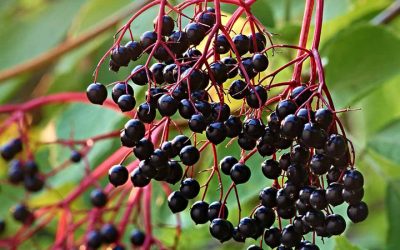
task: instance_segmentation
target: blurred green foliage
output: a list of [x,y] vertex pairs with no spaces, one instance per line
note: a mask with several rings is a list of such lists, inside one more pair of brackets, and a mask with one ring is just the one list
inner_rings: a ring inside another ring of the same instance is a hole
[[[387,25],[373,26],[369,21],[391,4],[391,0],[327,0],[326,3],[321,52],[326,68],[326,78],[328,86],[332,92],[337,109],[353,108],[358,110],[340,114],[350,137],[355,144],[357,155],[357,167],[366,174],[365,198],[370,208],[370,217],[360,225],[349,224],[345,236],[326,240],[321,249],[400,249],[400,214],[398,209],[400,205],[400,98],[400,17]],[[0,8],[0,70],[9,69],[38,56],[61,43],[67,38],[78,37],[101,24],[106,19],[129,7],[131,0],[1,0]],[[57,61],[32,72],[26,72],[0,84],[0,104],[22,102],[41,95],[65,91],[84,91],[91,81],[94,68],[100,58],[111,45],[115,27],[64,55]],[[72,132],[77,140],[122,127],[124,120],[122,116],[88,105],[71,105],[67,107],[55,106],[34,112],[32,134],[39,141],[52,131],[59,138],[68,138]],[[258,0],[253,9],[255,14],[270,31],[275,34],[275,43],[297,43],[305,1],[295,0],[276,1],[272,0]],[[30,198],[30,203],[35,204],[56,199],[69,192],[84,175],[83,164],[68,168],[66,174],[54,177],[49,184],[52,188]],[[221,245],[209,236],[207,226],[194,226],[186,214],[183,218],[183,232],[179,249],[220,249]],[[155,225],[164,225],[155,229],[155,234],[168,244],[173,242],[174,228],[167,226],[176,223],[166,206],[164,195],[157,184],[154,191],[153,221]],[[260,175],[253,174],[250,184],[238,187],[244,214],[248,214],[257,202],[257,190],[271,184]],[[68,149],[56,146],[38,148],[36,157],[45,171],[59,164],[69,156]],[[3,185],[1,189],[0,215],[8,220],[7,234],[15,231],[16,227],[9,218],[8,209],[23,196],[19,189]],[[119,141],[97,143],[89,157],[92,167],[99,163],[118,147]],[[24,244],[24,249],[32,248],[32,243],[40,250],[52,242],[56,225],[53,224]],[[152,10],[132,25],[135,38],[145,30],[151,28],[156,11]],[[101,67],[99,82],[109,83],[120,79],[128,73],[129,69],[122,70],[117,74],[109,72],[106,67]],[[275,69],[294,54],[278,50],[270,60]],[[235,146],[218,146],[219,158],[240,150]],[[200,164],[205,168],[212,165],[210,153],[206,151]],[[89,207],[87,194],[74,204],[81,209]],[[258,168],[262,157],[256,156],[249,161],[249,167]],[[217,199],[216,182],[210,188],[208,200]],[[287,70],[278,76],[277,81],[289,79],[291,72]],[[222,249],[243,249],[241,245],[227,243]],[[136,88],[136,99],[143,100],[144,88]],[[231,209],[230,217],[236,223],[237,209]],[[5,175],[6,163],[0,162],[0,174]],[[233,196],[227,199],[232,208],[236,202]],[[335,210],[345,214],[345,207],[339,207]],[[223,6],[225,11],[232,12],[232,7]],[[204,181],[207,176],[203,173],[199,178]],[[229,180],[223,179],[227,185]]]

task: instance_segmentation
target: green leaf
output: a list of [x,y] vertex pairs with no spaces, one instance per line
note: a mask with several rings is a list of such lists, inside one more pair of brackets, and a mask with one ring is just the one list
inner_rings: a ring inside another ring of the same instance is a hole
[[369,144],[368,142],[369,147],[384,156],[388,159],[400,164],[400,133],[399,135],[400,127],[400,120],[397,120],[391,123],[370,139]]
[[367,94],[373,89],[379,87],[384,81],[393,77],[398,74],[400,65],[400,39],[385,28],[366,25],[362,25],[350,29],[338,35],[331,41],[322,54],[326,56],[328,63],[326,67],[326,81],[331,90],[333,90],[333,99],[342,107],[351,103]]
[[399,215],[398,210],[400,206],[400,180],[390,182],[387,188],[386,199],[386,206],[387,206],[389,226],[387,242],[387,250],[393,250],[397,249],[400,244],[400,239],[398,234],[400,230],[400,219]]
[[335,239],[335,242],[336,244],[334,249],[337,250],[360,250],[360,248],[351,244],[347,239],[346,237],[340,236]]

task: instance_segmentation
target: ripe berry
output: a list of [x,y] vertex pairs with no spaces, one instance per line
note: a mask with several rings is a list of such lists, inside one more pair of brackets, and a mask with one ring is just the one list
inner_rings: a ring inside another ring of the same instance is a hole
[[301,133],[301,143],[309,147],[320,149],[324,147],[327,139],[327,135],[325,131],[313,123],[306,123],[303,128],[302,132]]
[[233,230],[233,225],[228,221],[224,219],[218,218],[217,218],[213,220],[212,221],[210,225],[209,230],[212,236],[217,239],[221,242],[224,242],[232,238]]
[[193,114],[188,122],[189,127],[191,131],[198,133],[202,133],[206,128],[207,127],[207,123],[206,119],[203,115],[199,113],[200,114]]
[[271,131],[271,132],[278,133],[280,130],[281,123],[279,117],[278,117],[276,112],[274,110],[268,117],[268,126]]
[[202,201],[198,201],[194,203],[191,208],[190,213],[192,220],[197,224],[204,224],[209,221],[208,216],[208,210],[209,204],[206,202]]
[[274,248],[278,247],[281,243],[281,237],[282,237],[281,233],[279,229],[275,227],[273,227],[271,228],[266,230],[264,234],[264,241],[269,247]]
[[228,70],[228,78],[234,78],[238,73],[237,63],[236,59],[229,57],[226,57],[221,59],[221,61],[227,66]]
[[129,174],[127,168],[121,165],[115,165],[109,170],[108,175],[108,176],[110,183],[114,185],[116,187],[125,184],[128,179]]
[[44,178],[40,176],[34,175],[32,176],[25,176],[24,181],[24,186],[27,191],[32,192],[37,192],[41,190],[44,186]]
[[209,141],[214,144],[218,144],[224,141],[226,137],[227,133],[224,123],[220,122],[212,122],[206,129],[206,136]]
[[254,49],[253,34],[251,34],[247,37],[249,37],[249,51],[252,53],[256,52],[255,51],[259,52],[263,50],[264,49],[266,44],[266,40],[265,36],[261,33],[258,33],[258,32],[254,34],[254,36],[256,43],[256,49]]
[[131,176],[130,177],[132,184],[136,187],[143,187],[149,184],[150,183],[150,179],[149,179],[142,173],[140,168],[137,168],[131,172]]
[[278,116],[279,120],[283,120],[284,118],[290,114],[294,114],[295,113],[297,109],[297,105],[291,100],[281,100],[276,107],[276,115]]
[[143,160],[141,160],[139,164],[140,171],[142,175],[149,179],[152,178],[154,178],[157,174],[157,168],[151,165],[149,160],[147,159]]
[[[180,114],[182,118],[189,119],[195,114],[195,110],[193,105],[190,100],[186,99],[184,99],[180,101],[179,106],[179,114]],[[194,132],[196,132],[195,130]],[[190,127],[190,124],[189,125]]]
[[293,89],[290,98],[294,100],[298,106],[302,105],[304,103],[310,98],[312,94],[311,90],[304,85],[302,85]]
[[326,190],[326,199],[329,204],[335,206],[342,204],[344,201],[342,194],[343,189],[343,185],[335,182],[334,183],[330,183]]
[[257,150],[261,156],[266,157],[264,156],[269,156],[273,155],[276,151],[276,148],[274,146],[264,142],[264,141],[260,139],[260,140],[257,141]]
[[[172,34],[174,27],[174,21],[171,16],[165,15],[162,18],[162,23],[161,34],[164,36],[168,36]],[[156,30],[156,24],[158,25],[157,23],[158,19],[156,18],[154,21],[154,27]]]
[[248,95],[249,91],[247,85],[247,83],[242,80],[239,79],[232,82],[229,88],[229,95],[234,99],[238,100],[242,99]]
[[171,142],[175,152],[176,152],[176,155],[179,154],[179,153],[183,147],[191,145],[191,141],[190,140],[187,136],[183,135],[179,135],[175,137]]
[[310,226],[314,228],[321,226],[323,226],[325,222],[325,217],[324,213],[320,210],[314,209],[310,209],[304,216],[304,221]]
[[257,208],[254,213],[254,219],[260,223],[263,227],[264,228],[268,228],[274,224],[275,220],[275,212],[269,207],[263,206],[261,206]]
[[[237,34],[239,35],[235,35],[232,39],[237,51],[238,51],[239,55],[243,55],[247,53],[249,51],[250,45],[250,41],[248,37],[242,34]],[[236,52],[232,49],[234,53]]]
[[140,104],[138,108],[137,113],[139,120],[145,123],[150,123],[155,119],[156,115],[156,111],[149,103],[145,102],[141,104]]
[[302,124],[300,119],[296,116],[292,114],[288,114],[284,119],[281,124],[281,135],[286,138],[289,139],[293,139],[300,135],[302,131]]
[[80,162],[80,161],[82,157],[82,154],[81,156],[80,152],[74,150],[71,152],[70,159],[72,162],[76,163]]
[[21,161],[17,160],[13,160],[10,164],[10,166],[8,170],[8,180],[13,184],[17,184],[22,181],[24,180],[24,169],[22,164]]
[[364,202],[360,202],[360,203],[352,205],[349,205],[348,209],[347,207],[347,214],[349,218],[352,222],[357,223],[362,221],[366,219],[369,213],[367,204]]
[[182,82],[185,86],[189,86],[190,90],[193,91],[207,87],[202,85],[203,82],[205,77],[203,72],[202,71],[198,69],[189,68],[182,72],[181,71],[181,76]]
[[341,135],[336,134],[332,134],[326,143],[325,147],[325,151],[328,156],[333,157],[340,157],[344,155],[348,150],[347,142],[345,138]]
[[260,200],[262,205],[267,207],[272,208],[276,206],[277,204],[276,198],[278,190],[274,187],[266,187],[268,188],[264,188],[259,194],[259,200]]
[[25,204],[17,204],[16,206],[12,208],[11,212],[13,217],[15,220],[24,224],[30,224],[33,220],[34,218],[32,213]]
[[251,171],[249,167],[242,163],[236,163],[232,168],[230,171],[230,176],[232,180],[235,184],[240,184],[245,183],[250,179],[251,175]]
[[211,107],[210,103],[209,103],[205,101],[196,101],[195,103],[195,107],[204,117],[208,118],[211,114]]
[[342,194],[343,200],[349,204],[351,205],[356,204],[358,204],[362,199],[364,195],[364,190],[362,187],[361,189],[353,190],[351,190],[343,189]]
[[157,33],[153,31],[147,31],[143,33],[140,38],[141,48],[142,46],[143,50],[149,53],[149,46],[153,45],[157,40]]
[[205,35],[205,30],[202,25],[201,25],[197,23],[190,23],[185,27],[185,31],[187,35],[189,43],[192,45],[198,45],[204,39]]
[[230,51],[230,45],[225,35],[221,34],[219,34],[216,39],[214,43],[215,49],[216,52],[220,54],[224,54]]
[[327,207],[328,203],[325,196],[325,190],[321,189],[317,189],[313,191],[310,196],[310,203],[313,208],[321,210]]
[[126,123],[124,127],[125,131],[125,135],[136,143],[137,142],[143,138],[145,134],[145,127],[143,123],[140,120],[136,119],[131,119]]
[[277,211],[277,215],[283,219],[292,219],[296,214],[296,209],[294,205],[290,205],[286,207],[278,207],[276,211]]
[[228,69],[226,66],[226,65],[219,61],[217,61],[210,64],[210,66],[209,73],[212,74],[213,77],[216,83],[221,85],[223,83],[228,79]]
[[172,96],[168,94],[163,94],[158,100],[158,109],[161,115],[164,116],[171,116],[176,113],[176,112],[178,108],[178,103]]
[[245,238],[246,239],[243,235],[242,236],[238,229],[236,226],[233,231],[233,233],[232,238],[237,242],[243,242],[241,243],[245,242]]
[[173,89],[172,94],[173,98],[177,100],[178,101],[180,101],[184,99],[188,98],[188,94],[186,89],[184,85],[178,85],[180,86],[175,86],[177,87]]
[[315,122],[322,128],[326,130],[328,130],[328,129],[332,123],[334,118],[334,114],[330,110],[325,108],[320,108],[322,109],[318,109],[315,114]]
[[256,232],[256,228],[255,221],[252,219],[248,217],[245,217],[241,219],[238,225],[238,229],[241,235],[242,235],[246,238],[253,236]]
[[279,159],[279,166],[282,170],[286,171],[291,164],[290,153],[285,153],[281,155]]
[[266,55],[259,53],[257,53],[253,55],[252,59],[252,63],[255,71],[260,72],[261,72],[267,69],[269,64],[269,63],[268,59]]
[[167,181],[165,180],[169,177],[170,171],[169,165],[167,163],[167,165],[160,168],[157,168],[157,173],[155,177],[154,175],[154,180],[159,181]]
[[105,86],[99,83],[92,83],[87,87],[86,92],[87,97],[91,103],[101,105],[103,104],[107,97],[107,90]]
[[257,142],[256,140],[251,138],[243,133],[240,133],[238,137],[238,143],[240,147],[244,150],[251,150],[256,146]]
[[295,145],[297,146],[294,146],[290,154],[291,158],[291,162],[298,164],[307,164],[310,156],[310,152],[308,148],[303,147],[299,145]]
[[212,103],[211,115],[211,119],[214,121],[225,121],[229,118],[230,114],[230,107],[226,103],[220,104],[222,103]]
[[[300,118],[301,119],[303,124],[309,123],[309,121],[314,121],[314,111],[304,108],[302,108],[297,111],[296,116]],[[297,102],[296,103],[297,105]]]
[[132,70],[131,75],[132,75],[131,78],[132,82],[137,85],[142,86],[146,85],[148,82],[147,70],[146,69],[143,65],[138,65]]
[[135,246],[142,246],[144,242],[146,237],[144,233],[140,230],[139,229],[135,229],[131,231],[130,238],[129,237],[131,244],[133,244]]
[[215,23],[215,14],[212,12],[207,10],[199,14],[197,18],[199,23],[203,24],[202,26],[204,30],[208,31]]
[[256,109],[257,109],[263,106],[267,100],[268,96],[267,91],[262,86],[258,85],[251,89],[250,88],[250,92],[247,96],[246,94],[246,101],[249,107]]
[[130,138],[126,136],[125,130],[124,132],[123,130],[120,134],[120,136],[121,144],[126,147],[133,148],[135,146],[136,142]]
[[168,166],[168,157],[166,152],[160,149],[155,149],[149,158],[149,162],[152,166],[158,168],[156,169],[165,168]]
[[127,94],[133,96],[134,92],[132,87],[128,84],[124,82],[119,82],[115,84],[112,90],[112,98],[115,103],[119,103],[118,102],[119,97],[125,94]]
[[170,35],[168,41],[168,45],[172,52],[176,53],[175,54],[179,55],[185,52],[189,47],[189,41],[186,33],[182,31],[176,31]]
[[179,163],[175,161],[169,161],[168,166],[169,164],[169,172],[167,178],[164,180],[168,183],[173,184],[175,184],[182,179],[183,172],[182,168]]
[[303,219],[305,217],[303,216],[296,216],[292,223],[294,227],[295,231],[303,235],[304,235],[311,231],[311,228],[309,224]]
[[142,47],[141,47],[140,43],[139,43],[135,41],[129,41],[125,46],[128,50],[130,57],[130,58],[132,61],[136,61],[140,56],[143,51]]
[[106,194],[100,189],[95,189],[91,191],[90,196],[90,200],[92,205],[96,207],[104,207],[106,204],[108,199]]
[[164,77],[163,72],[165,65],[166,64],[160,63],[154,63],[150,68],[149,70],[151,74],[152,80],[156,82],[154,83],[160,84],[164,83]]
[[233,138],[239,135],[241,131],[242,127],[242,123],[239,117],[231,115],[224,123],[226,128],[227,133],[227,137],[232,138]]
[[137,143],[133,151],[134,155],[140,160],[143,160],[150,157],[154,150],[154,146],[152,142],[146,138],[143,138]]
[[227,219],[229,212],[227,207],[225,203],[221,211],[221,208],[222,206],[220,201],[215,201],[210,204],[208,210],[208,218],[211,222],[212,221],[217,218],[220,218]]
[[235,157],[231,156],[225,156],[220,162],[220,167],[222,172],[226,175],[230,175],[230,171],[232,168],[234,164],[238,163],[238,161]]
[[282,170],[279,166],[279,163],[276,161],[272,159],[271,159],[264,161],[261,166],[262,167],[262,171],[265,177],[266,177],[269,179],[274,179],[278,178],[281,174]]
[[243,133],[247,136],[252,137],[250,138],[256,139],[260,138],[264,133],[265,126],[263,124],[261,119],[251,118],[249,119],[247,119],[243,124]]
[[343,175],[343,180],[344,188],[348,190],[358,190],[362,188],[364,183],[364,179],[362,174],[359,171],[355,170],[347,170],[345,173],[344,177]]
[[185,210],[188,204],[188,200],[184,197],[180,191],[173,191],[168,197],[168,205],[170,209],[173,213],[177,213],[182,211]]
[[332,215],[328,215],[326,219],[326,229],[329,234],[334,235],[338,235],[342,234],[345,230],[346,226],[346,223],[344,219],[341,215],[335,214],[330,214]]
[[306,186],[302,188],[299,193],[299,200],[308,205],[310,204],[310,198],[311,194],[315,191],[316,188],[312,186]]
[[87,246],[90,248],[96,249],[100,247],[103,242],[103,240],[101,234],[99,230],[90,230],[86,236]]
[[239,74],[242,78],[246,78],[246,73],[249,79],[250,79],[254,78],[257,74],[257,71],[254,70],[254,67],[253,62],[251,57],[245,57],[247,58],[243,58],[242,63],[243,68],[239,66]]
[[331,162],[329,158],[325,155],[321,154],[314,154],[311,160],[310,165],[311,170],[314,174],[318,175],[322,175],[326,173],[327,173],[331,166]]
[[117,103],[122,112],[127,112],[133,110],[136,104],[136,100],[135,100],[134,96],[127,94],[123,94],[125,95],[121,95],[118,99],[118,101]]
[[181,160],[184,165],[191,166],[195,164],[199,160],[200,156],[200,154],[197,148],[193,146],[189,145],[184,147],[180,150],[179,156]]
[[190,178],[187,178],[181,182],[180,191],[182,196],[187,199],[191,199],[195,198],[198,194],[200,190],[200,186],[198,182],[194,179]]
[[297,246],[300,242],[302,238],[302,235],[296,232],[294,229],[293,225],[287,225],[282,231],[281,243],[285,246],[288,247],[293,247]]
[[129,49],[123,46],[118,46],[111,51],[111,59],[115,65],[122,66],[126,66],[128,65],[131,58],[130,59],[130,54]]
[[103,225],[100,231],[100,232],[103,242],[108,243],[113,243],[117,241],[119,236],[119,233],[117,228],[112,224],[108,224],[110,223]]

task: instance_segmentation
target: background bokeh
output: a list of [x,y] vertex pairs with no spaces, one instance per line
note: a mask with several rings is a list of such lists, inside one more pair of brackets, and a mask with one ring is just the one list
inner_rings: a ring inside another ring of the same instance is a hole
[[[399,249],[400,243],[400,76],[400,17],[386,24],[375,24],[372,20],[394,2],[389,0],[326,0],[325,17],[322,35],[321,52],[326,71],[326,80],[338,109],[350,108],[354,111],[341,113],[348,135],[355,145],[357,156],[356,166],[365,174],[365,200],[369,206],[370,215],[365,222],[355,225],[350,223],[344,236],[327,239],[320,249]],[[92,73],[99,59],[111,45],[114,33],[126,18],[121,18],[139,1],[121,0],[0,0],[0,104],[18,103],[47,94],[65,91],[84,91],[92,79]],[[125,120],[121,115],[94,106],[78,105],[44,107],[30,114],[31,127],[30,136],[37,141],[49,141],[55,138],[84,138],[121,128]],[[10,218],[9,210],[12,205],[24,199],[32,206],[54,202],[74,188],[84,176],[83,165],[78,164],[70,167],[62,174],[51,179],[47,189],[37,194],[26,197],[21,189],[0,183],[0,216],[8,221],[7,234],[11,234],[17,227]],[[275,43],[297,44],[305,0],[258,0],[252,11],[274,35]],[[180,249],[220,249],[221,245],[209,236],[207,226],[194,226],[186,212],[183,218],[183,230]],[[155,234],[168,244],[172,242],[174,231],[171,227],[175,222],[166,205],[164,195],[156,184],[154,197],[153,216],[154,224],[159,226]],[[69,157],[69,149],[58,146],[39,146],[36,151],[36,158],[44,172],[57,165]],[[248,214],[257,202],[258,190],[271,184],[258,174],[252,176],[251,182],[239,187],[244,214]],[[101,31],[77,44],[76,48],[65,51],[57,60],[50,60],[31,70],[21,70],[20,65],[51,53],[66,41],[76,41],[97,29]],[[120,145],[117,139],[98,143],[88,156],[91,166],[95,167]],[[24,245],[23,249],[45,249],[53,240],[56,224],[51,224],[47,229],[40,232]],[[152,9],[139,18],[132,29],[136,37],[144,31],[152,28],[152,21],[156,14],[156,9]],[[108,71],[106,66],[101,68],[99,82],[109,83],[123,78],[133,66],[116,74]],[[292,58],[294,54],[284,50],[278,50],[270,59],[273,69]],[[222,145],[218,147],[220,157],[240,151],[236,146],[226,147]],[[79,209],[90,208],[87,194],[73,204]],[[210,152],[205,151],[200,164],[205,168],[211,165]],[[6,142],[16,131],[11,129],[0,136],[0,143]],[[249,167],[258,168],[262,157],[255,156],[249,162]],[[236,218],[235,199],[229,199],[231,218]],[[7,169],[6,163],[0,160],[0,179],[4,179]],[[285,70],[276,80],[290,80],[291,70]],[[145,88],[135,88],[135,98],[143,100]],[[218,199],[215,183],[208,195],[209,200]],[[223,246],[224,249],[242,249],[243,246],[230,243]],[[98,29],[118,19],[123,19],[105,30]],[[344,214],[346,206],[340,206],[334,210]],[[14,76],[3,78],[15,70],[20,73]],[[234,10],[225,5],[224,10],[228,14]],[[204,180],[207,176],[203,175],[200,179]]]

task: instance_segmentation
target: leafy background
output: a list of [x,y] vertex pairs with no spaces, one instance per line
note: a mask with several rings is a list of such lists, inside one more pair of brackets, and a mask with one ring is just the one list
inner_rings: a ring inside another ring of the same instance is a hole
[[[373,25],[371,20],[393,2],[388,0],[327,0],[321,47],[321,53],[326,69],[327,82],[338,108],[350,107],[359,110],[341,114],[350,137],[355,144],[357,155],[357,167],[366,175],[365,200],[369,204],[370,214],[366,221],[358,225],[350,224],[344,236],[326,240],[321,249],[397,249],[400,244],[400,214],[398,209],[400,205],[400,102],[398,96],[400,92],[400,17],[385,25]],[[42,55],[68,39],[78,38],[99,27],[107,20],[120,15],[136,4],[129,0],[1,0],[0,8],[0,77],[7,70]],[[93,70],[99,59],[111,44],[113,33],[121,23],[99,34],[62,55],[59,59],[0,82],[0,104],[22,102],[42,95],[64,91],[84,91],[91,78]],[[32,126],[31,136],[42,141],[58,138],[67,138],[73,133],[75,138],[85,138],[121,127],[124,121],[121,115],[103,111],[97,107],[82,105],[71,105],[66,108],[58,106],[41,109],[31,114]],[[303,9],[305,1],[295,0],[276,1],[270,0],[258,0],[253,9],[255,14],[271,32],[276,33],[275,43],[296,43],[299,33]],[[69,167],[66,174],[52,178],[49,189],[29,197],[29,204],[33,206],[52,202],[71,190],[84,175],[80,164]],[[221,245],[209,237],[207,226],[196,226],[184,215],[180,249],[220,249]],[[0,214],[9,224],[6,234],[12,233],[16,227],[9,218],[8,209],[24,195],[19,189],[3,185],[0,191]],[[68,149],[54,146],[37,148],[36,157],[45,171],[57,165],[68,157]],[[257,201],[257,190],[270,184],[264,179],[253,174],[251,182],[239,188],[244,214],[248,213]],[[166,209],[165,198],[159,189],[155,188],[154,224],[174,224],[174,219]],[[99,142],[89,156],[90,165],[95,166],[119,146],[118,140]],[[52,242],[55,225],[51,226],[24,244],[23,249],[33,247],[40,249]],[[151,10],[134,23],[133,31],[136,36],[149,28],[157,10]],[[106,83],[115,81],[128,73],[128,69],[121,71],[118,75],[108,72],[104,66],[100,73],[100,81]],[[172,243],[174,230],[163,225],[155,233],[168,243]],[[278,50],[271,62],[275,67],[294,55]],[[87,193],[73,205],[79,208],[89,208]],[[239,152],[236,147],[226,148],[222,146],[218,148],[221,157],[233,152]],[[230,243],[222,247],[225,249],[242,249],[243,246]],[[250,166],[258,166],[262,158],[255,157],[248,162]],[[10,131],[0,137],[0,142],[4,144],[14,131]],[[210,165],[208,151],[202,158],[202,166]],[[0,175],[4,176],[7,168],[5,162],[0,162]],[[143,98],[144,90],[137,88],[135,93],[137,99]],[[235,218],[234,200],[229,199],[232,208],[230,217]],[[291,72],[283,72],[279,79],[287,79]],[[228,13],[234,11],[228,5],[223,8]],[[337,212],[345,213],[345,207],[338,207]]]

